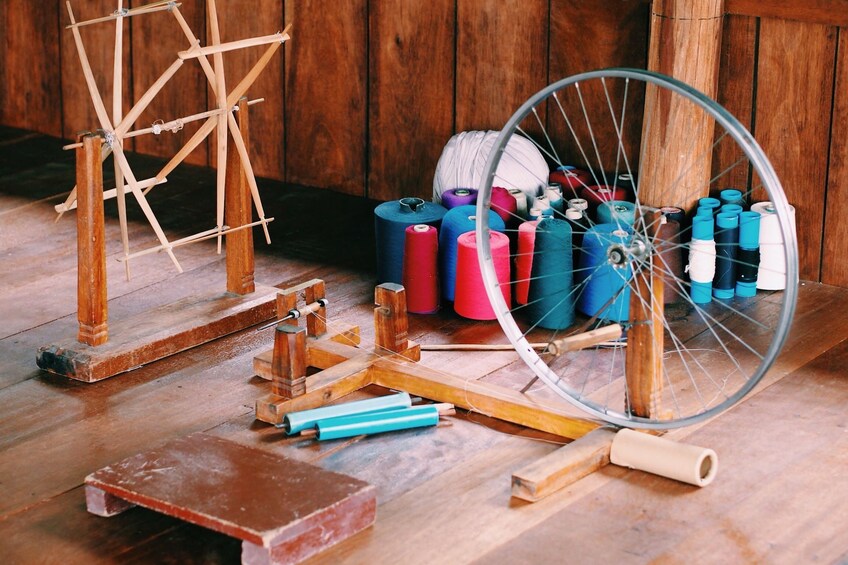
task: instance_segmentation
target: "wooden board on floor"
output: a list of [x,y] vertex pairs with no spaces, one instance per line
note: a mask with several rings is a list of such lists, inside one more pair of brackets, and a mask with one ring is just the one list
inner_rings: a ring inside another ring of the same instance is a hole
[[243,296],[221,293],[189,297],[148,312],[110,324],[110,341],[96,347],[84,345],[73,339],[40,347],[37,357],[37,365],[47,371],[85,382],[99,381],[270,319],[276,315],[276,287],[258,286],[256,292]]
[[94,472],[85,479],[87,509],[96,515],[109,517],[139,505],[243,540],[242,562],[295,563],[314,555],[370,526],[375,520],[376,500],[374,487],[352,477],[334,473],[306,463],[254,449],[209,435],[199,433],[175,440],[159,448],[136,455]]

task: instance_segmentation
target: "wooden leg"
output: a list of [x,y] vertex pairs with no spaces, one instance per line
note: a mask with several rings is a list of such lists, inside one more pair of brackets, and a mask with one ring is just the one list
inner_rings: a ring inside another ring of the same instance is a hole
[[306,329],[284,324],[278,324],[275,333],[275,337],[272,367],[272,394],[289,399],[303,395],[306,391]]
[[88,512],[103,517],[110,517],[121,513],[135,506],[135,504],[126,501],[100,489],[90,485],[85,485],[86,504]]
[[[255,291],[253,236],[249,228],[226,234],[226,251],[227,291],[241,295],[250,293]],[[226,225],[232,228],[252,223],[252,208],[249,189],[241,164],[241,158],[238,152],[230,150],[227,154],[228,162],[226,168],[227,175],[225,204]],[[240,134],[245,144],[249,146],[248,111],[247,99],[243,97],[239,102],[237,117]]]
[[377,354],[389,352],[398,353],[407,350],[408,332],[408,322],[404,287],[394,283],[383,283],[375,288],[375,302],[377,306],[374,313],[375,327],[375,346]]
[[79,324],[78,341],[91,346],[100,345],[108,341],[105,241],[102,168],[101,157],[101,137],[87,134],[82,141],[82,146],[76,150],[76,168],[78,192],[77,230],[78,238],[78,318]]

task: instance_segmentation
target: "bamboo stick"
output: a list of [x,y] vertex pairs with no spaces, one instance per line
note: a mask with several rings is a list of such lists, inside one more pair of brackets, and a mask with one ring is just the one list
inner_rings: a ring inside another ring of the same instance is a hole
[[[169,243],[167,248],[162,245],[156,246],[132,253],[127,259],[130,259],[162,251],[170,248],[174,248],[215,238],[224,235],[271,222],[276,218],[271,217],[263,220],[258,220],[248,224],[232,228],[226,227],[221,231],[216,227]],[[119,258],[118,261],[123,261],[123,258]]]
[[[143,189],[159,184],[167,183],[167,178],[157,182],[155,177],[152,178],[141,180],[137,182],[138,186]],[[55,205],[54,208],[60,214],[77,208],[77,203],[75,199],[74,202],[70,204],[64,203]],[[103,199],[106,200],[116,197],[117,193],[117,188],[118,187],[103,191]],[[129,186],[125,184],[123,188],[124,188],[125,193]]]
[[285,42],[287,38],[280,32],[274,34],[239,40],[225,43],[215,44],[205,47],[178,52],[178,57],[185,60],[209,55],[217,55],[234,50],[257,46],[265,45],[276,42]]
[[[422,351],[511,351],[516,348],[511,344],[419,344]],[[608,340],[593,343],[594,346],[609,347],[626,347],[626,343]],[[528,344],[535,350],[540,351],[547,351],[551,343],[545,342],[532,342]]]
[[[224,221],[224,204],[225,196],[228,136],[227,131],[227,117],[222,113],[217,116],[217,150],[216,217],[218,229],[222,228]],[[217,103],[219,109],[223,110],[232,106],[227,104],[226,89],[222,51],[218,51],[213,54]],[[207,0],[207,10],[213,47],[220,47],[221,43],[216,4],[215,0]],[[222,239],[219,235],[217,242],[217,251],[219,255],[222,250]]]
[[[122,68],[123,56],[123,18],[116,18],[116,25],[115,46],[113,64],[113,110],[112,115],[113,123],[119,123],[123,117],[123,99]],[[129,246],[126,205],[123,174],[117,161],[113,159],[114,172],[116,187],[117,204],[123,252],[125,258],[129,253]],[[125,261],[125,276],[127,281],[131,279],[130,265],[129,261]],[[123,0],[118,0],[118,12],[123,11]]]
[[70,25],[66,26],[66,29],[74,29],[98,23],[109,21],[116,19],[120,20],[125,17],[129,17],[161,11],[168,10],[175,6],[179,6],[182,4],[171,0],[163,0],[124,11],[119,10],[118,12],[105,16],[84,21],[77,23],[72,21]]

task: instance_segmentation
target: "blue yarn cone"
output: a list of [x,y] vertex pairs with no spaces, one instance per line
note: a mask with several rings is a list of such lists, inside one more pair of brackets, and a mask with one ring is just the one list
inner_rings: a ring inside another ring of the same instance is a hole
[[405,231],[408,226],[419,224],[431,225],[438,228],[447,210],[441,205],[418,198],[409,197],[394,201],[384,202],[375,209],[375,226],[377,265],[377,277],[378,283],[388,282],[402,284],[403,257],[405,241]]
[[[629,306],[630,288],[624,288],[632,275],[632,271],[629,265],[625,267],[614,267],[608,261],[606,251],[613,244],[628,244],[631,238],[629,231],[622,230],[616,224],[598,224],[589,229],[583,239],[583,249],[580,266],[580,278],[587,287],[580,294],[577,304],[577,309],[590,316],[599,314],[599,318],[618,322],[627,321],[629,314]],[[614,302],[598,314],[603,306],[623,287]]]

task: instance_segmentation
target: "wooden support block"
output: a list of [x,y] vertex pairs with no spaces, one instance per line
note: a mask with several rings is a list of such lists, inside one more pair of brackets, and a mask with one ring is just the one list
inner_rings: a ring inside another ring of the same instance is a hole
[[373,354],[365,354],[351,359],[315,374],[307,377],[305,394],[292,399],[288,399],[272,394],[258,400],[255,405],[256,419],[272,424],[281,424],[286,413],[319,407],[372,384],[370,367],[376,358]]
[[94,135],[87,135],[82,138],[82,146],[76,149],[77,198],[78,282],[77,292],[79,329],[77,339],[81,343],[90,346],[98,346],[108,342],[106,264],[103,189],[101,154],[101,137]]
[[617,430],[610,427],[602,427],[596,429],[516,472],[512,476],[511,495],[533,503],[573,483],[610,463],[610,449]]
[[112,339],[103,345],[92,347],[70,340],[44,346],[38,350],[36,361],[39,368],[74,379],[89,382],[98,381],[271,319],[275,313],[277,288],[259,286],[255,292],[245,296],[239,296],[224,292],[193,296],[113,323],[111,329]]
[[278,396],[289,399],[300,396],[306,392],[306,329],[281,323],[276,327],[272,363],[272,394]]
[[[360,332],[358,326],[344,323],[334,323],[334,333],[326,334],[320,338],[307,338],[307,367],[312,367],[320,369],[325,369],[362,353],[362,351],[354,347],[360,343]],[[273,379],[271,370],[273,354],[273,349],[269,349],[256,356],[253,362],[254,374],[267,380]]]
[[374,311],[375,329],[375,349],[378,354],[388,352],[400,353],[407,349],[408,325],[405,291],[404,286],[393,283],[384,283],[377,286],[375,290],[375,302],[377,306]]
[[[254,272],[255,266],[253,242],[253,235],[251,229],[243,229],[226,234],[226,253],[227,291],[241,295],[255,291]],[[250,191],[242,165],[241,157],[238,151],[229,151],[227,155],[225,193],[225,223],[230,229],[252,223],[252,201]],[[236,117],[241,136],[245,145],[249,150],[249,124],[247,99],[243,96],[239,101]]]
[[[292,291],[284,291],[278,293],[276,301],[277,315],[277,319],[282,319],[286,317],[290,311],[296,309],[297,299],[297,293]],[[297,326],[298,322],[296,318],[289,318],[283,321],[288,325]]]
[[128,502],[105,491],[91,485],[85,485],[86,507],[89,512],[102,517],[110,517],[121,513],[137,505]]
[[198,433],[171,442],[160,448],[134,456],[89,475],[85,481],[87,486],[126,501],[242,540],[242,563],[298,563],[372,525],[376,515],[376,489],[363,481],[299,461],[204,434]]

